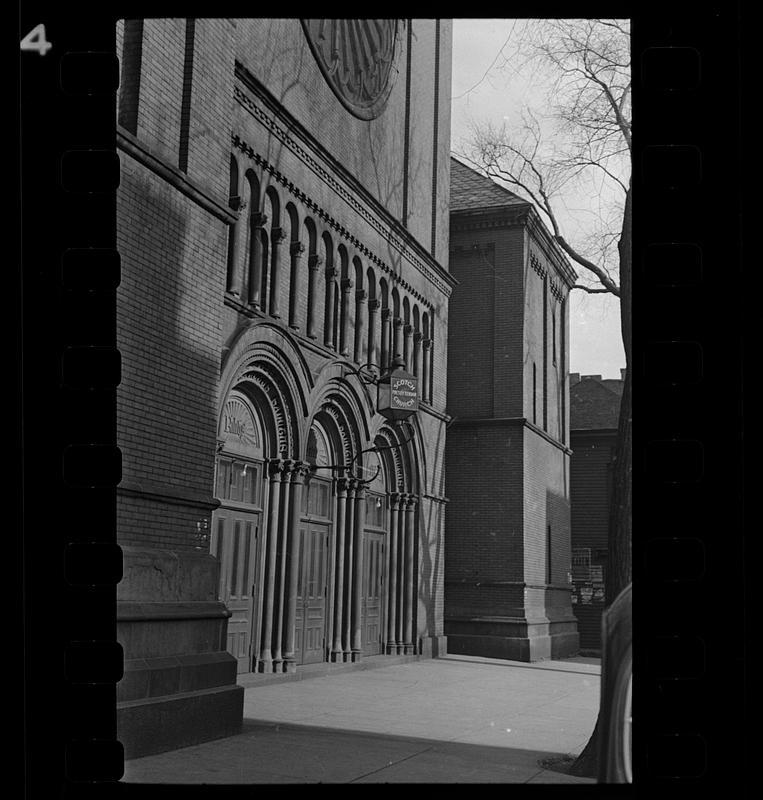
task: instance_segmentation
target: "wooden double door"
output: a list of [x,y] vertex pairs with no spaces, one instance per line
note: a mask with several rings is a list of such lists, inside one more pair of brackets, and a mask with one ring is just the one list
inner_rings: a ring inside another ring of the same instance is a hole
[[238,660],[238,672],[249,672],[252,667],[252,644],[256,637],[257,559],[261,513],[222,507],[214,512],[210,551],[218,559],[220,566],[218,595],[231,613],[227,630],[227,650]]
[[324,661],[327,655],[326,642],[326,619],[327,609],[329,524],[303,522],[300,528],[300,553],[298,577],[298,590],[295,620],[295,655],[298,664],[308,664]]
[[383,603],[384,589],[386,577],[385,572],[385,553],[386,535],[380,532],[364,531],[363,565],[362,621],[363,653],[369,655],[381,654],[383,646],[383,626],[384,622]]

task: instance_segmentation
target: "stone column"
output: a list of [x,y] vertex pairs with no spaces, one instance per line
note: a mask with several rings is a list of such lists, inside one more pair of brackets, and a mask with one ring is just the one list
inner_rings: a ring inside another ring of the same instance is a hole
[[380,303],[378,299],[373,298],[368,301],[369,320],[368,321],[368,341],[367,362],[371,362],[379,365],[380,360],[376,353],[376,340],[377,316]]
[[423,402],[431,403],[431,373],[430,369],[432,341],[431,339],[424,339],[422,343],[423,345],[423,361],[421,381],[422,385],[422,393],[421,398]]
[[286,585],[286,557],[289,544],[289,535],[290,529],[289,522],[292,468],[295,462],[291,459],[283,460],[283,471],[281,484],[280,505],[277,540],[275,594],[273,610],[273,631],[272,662],[273,672],[280,672],[283,660],[282,653],[282,647]]
[[351,661],[352,639],[352,620],[354,585],[355,522],[355,499],[357,488],[357,480],[348,478],[347,505],[345,516],[346,531],[345,536],[345,576],[344,587],[345,591],[344,608],[343,644],[344,661]]
[[400,495],[393,492],[390,496],[390,511],[389,544],[390,555],[388,580],[389,594],[387,625],[387,637],[386,650],[387,654],[397,654],[397,594],[398,552],[397,542],[398,522],[400,502]]
[[275,589],[276,556],[280,502],[280,493],[284,464],[281,459],[272,459],[268,466],[270,477],[269,506],[266,538],[266,561],[263,600],[262,631],[261,649],[258,665],[258,672],[272,672],[273,609],[274,605]]
[[304,244],[299,241],[292,241],[290,245],[290,255],[291,259],[290,278],[289,319],[289,327],[297,332],[300,328],[299,311],[301,274],[300,271],[301,259],[306,249]]
[[404,339],[403,352],[403,358],[405,362],[405,366],[406,370],[411,370],[412,364],[412,340],[413,328],[410,324],[406,324],[403,328]]
[[285,637],[283,670],[290,673],[296,671],[296,652],[295,629],[300,549],[301,498],[305,479],[309,471],[310,465],[306,462],[295,462],[291,480],[290,516],[289,523],[290,530],[288,554],[288,588],[285,607]]
[[414,375],[421,379],[421,374],[422,370],[421,365],[421,356],[422,350],[421,343],[423,336],[419,331],[416,331],[413,336],[413,370]]
[[317,282],[317,278],[318,272],[323,263],[323,259],[315,254],[311,254],[308,259],[309,280],[308,287],[307,327],[306,333],[309,338],[316,339],[317,335],[315,331],[316,304]]
[[357,662],[361,660],[362,650],[362,610],[364,539],[366,490],[360,483],[356,490],[354,510],[354,565],[353,569],[354,579],[352,610],[352,661]]
[[246,226],[245,221],[242,217],[248,203],[237,195],[230,199],[229,205],[235,211],[239,211],[239,218],[232,224],[230,232],[230,244],[228,258],[227,291],[236,296],[240,296],[242,287],[242,267],[240,263],[241,255],[245,248],[246,238]]
[[335,587],[333,633],[333,643],[331,655],[332,662],[343,662],[342,638],[343,626],[344,576],[345,542],[345,519],[347,488],[347,479],[341,478],[336,480],[337,502],[337,512],[335,524],[335,573],[334,577]]
[[402,336],[403,320],[399,317],[395,317],[393,323],[393,330],[394,334],[393,337],[392,358],[402,357],[403,353],[402,348]]
[[331,349],[335,349],[334,338],[334,324],[335,300],[334,281],[338,274],[338,270],[334,267],[328,267],[325,272],[326,292],[325,313],[324,336],[324,344]]
[[364,333],[364,327],[366,315],[364,310],[367,300],[367,292],[361,289],[356,291],[356,297],[355,322],[354,335],[353,358],[354,362],[361,364],[371,360],[371,357],[365,360],[363,351]]
[[287,236],[281,227],[271,229],[271,264],[269,310],[270,315],[276,318],[280,318],[280,288],[281,254],[282,244]]
[[415,649],[413,638],[413,623],[416,581],[415,572],[416,515],[417,499],[415,495],[408,495],[405,511],[405,579],[404,646],[404,651],[406,655],[414,653]]
[[405,561],[406,557],[405,540],[405,511],[409,496],[407,493],[400,493],[397,529],[397,593],[396,636],[397,654],[404,655],[404,620],[406,587],[405,586]]
[[262,230],[267,225],[268,219],[267,215],[258,211],[253,211],[250,216],[250,249],[248,270],[249,274],[249,283],[248,300],[250,304],[259,309],[264,303],[265,298],[261,298],[262,270],[263,265]]
[[390,337],[390,319],[391,313],[389,308],[383,308],[381,314],[381,340],[380,367],[383,372],[386,369],[390,361],[389,345]]
[[340,326],[339,346],[340,354],[344,356],[349,356],[349,323],[350,295],[351,291],[354,286],[354,282],[350,279],[344,279],[341,283],[341,293]]

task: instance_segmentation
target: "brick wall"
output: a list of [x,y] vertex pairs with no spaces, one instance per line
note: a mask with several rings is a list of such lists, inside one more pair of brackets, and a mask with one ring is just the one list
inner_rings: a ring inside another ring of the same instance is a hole
[[[216,386],[219,367],[220,327],[220,299],[224,278],[225,226],[130,158],[123,156],[118,203],[117,240],[123,266],[117,304],[117,342],[122,358],[122,379],[118,392],[118,441],[123,454],[123,482],[181,488],[208,499],[212,492],[217,410]],[[124,543],[137,544],[157,540],[183,547],[188,545],[186,522],[177,517],[174,522],[151,515],[145,521],[134,515],[120,525]]]
[[[613,457],[616,435],[616,430],[606,431],[573,431],[571,435],[573,452],[571,463],[571,531],[572,547],[591,549],[591,565],[602,565],[605,579],[608,546],[610,466]],[[600,627],[603,603],[583,604],[579,602],[572,606],[578,620],[582,647],[592,649],[599,649],[601,645]]]
[[[532,430],[525,429],[524,434],[525,577],[528,583],[543,584],[549,582],[553,584],[567,584],[570,565],[570,516],[569,455]],[[551,563],[550,582],[548,578],[548,530],[551,526]]]

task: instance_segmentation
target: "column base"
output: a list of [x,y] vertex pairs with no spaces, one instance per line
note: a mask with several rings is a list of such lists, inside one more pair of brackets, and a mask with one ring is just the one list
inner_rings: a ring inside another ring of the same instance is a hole
[[259,659],[257,663],[257,673],[273,673],[273,664],[272,660],[268,659]]
[[353,650],[351,654],[351,660],[353,663],[357,663],[361,661],[362,657],[361,651],[357,651]]
[[295,673],[297,670],[296,660],[288,658],[283,661],[283,673]]
[[332,651],[331,656],[331,663],[344,663],[344,653],[341,651]]
[[385,654],[390,655],[396,655],[398,652],[397,648],[397,644],[393,642],[388,642],[385,646]]
[[444,636],[423,636],[419,638],[419,654],[425,658],[433,658],[444,657],[448,652],[448,637]]

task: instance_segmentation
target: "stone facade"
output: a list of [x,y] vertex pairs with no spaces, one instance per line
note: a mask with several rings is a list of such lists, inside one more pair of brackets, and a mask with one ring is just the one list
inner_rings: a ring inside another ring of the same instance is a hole
[[575,654],[578,646],[576,622],[570,607],[570,562],[569,429],[567,367],[569,356],[567,296],[576,276],[530,205],[457,161],[452,162],[450,271],[460,281],[451,298],[447,404],[452,418],[446,446],[446,481],[449,503],[446,524],[446,629],[450,652],[531,661]]
[[[447,271],[451,34],[448,20],[302,22],[297,19],[153,19],[119,22],[116,47],[122,63],[117,139],[122,165],[118,202],[118,240],[123,272],[118,297],[118,342],[124,371],[118,394],[118,441],[125,465],[118,500],[118,536],[126,564],[118,601],[118,637],[125,650],[126,676],[119,689],[119,735],[129,757],[232,733],[241,724],[243,693],[235,677],[242,672],[289,672],[315,660],[357,662],[370,653],[433,655],[444,651],[444,464],[448,299],[455,282]],[[399,355],[418,383],[419,413],[397,427],[377,413],[375,387],[362,379],[357,368],[372,361],[383,372]],[[381,85],[372,113],[352,112],[379,78],[367,57],[376,45],[392,60],[389,84]],[[320,43],[334,35],[347,70],[332,74],[348,82],[333,88],[320,63]],[[352,85],[353,65],[366,71],[367,85]],[[341,48],[348,36],[362,39],[365,49]]]

